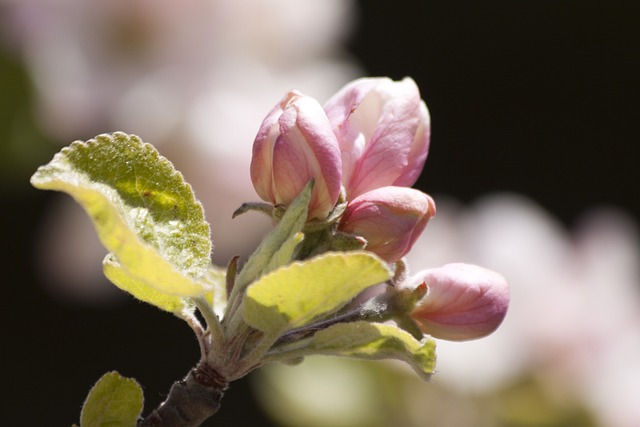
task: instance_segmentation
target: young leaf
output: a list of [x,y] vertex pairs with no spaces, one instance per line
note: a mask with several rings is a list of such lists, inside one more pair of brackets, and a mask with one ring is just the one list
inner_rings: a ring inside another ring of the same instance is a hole
[[387,280],[390,274],[383,262],[373,254],[365,252],[351,252],[347,253],[327,253],[305,261],[293,263],[265,275],[248,287],[244,302],[244,318],[246,323],[252,327],[272,335],[294,328],[299,327],[320,316],[330,314],[341,308],[364,289]]
[[191,188],[167,159],[161,156],[151,145],[144,143],[136,136],[117,132],[110,135],[102,135],[86,142],[77,141],[54,156],[50,163],[39,168],[30,181],[37,188],[67,192],[81,204],[94,222],[100,240],[129,274],[139,278],[144,277],[146,283],[162,293],[180,296],[195,296],[204,292],[204,285],[196,280],[206,271],[210,263],[211,244],[209,237],[210,231],[200,203],[196,201]]
[[116,372],[109,372],[102,376],[90,391],[81,410],[80,427],[123,426],[121,427],[135,426],[143,407],[143,393],[141,387],[135,380],[123,377]]
[[337,324],[316,333],[305,353],[342,356],[369,360],[396,359],[407,362],[422,379],[428,380],[434,371],[436,358],[435,351],[435,343],[432,339],[424,337],[422,341],[417,340],[410,334],[394,326],[363,321],[344,323]]
[[103,261],[103,273],[109,280],[119,288],[129,293],[136,298],[144,302],[150,303],[161,309],[175,314],[179,316],[185,310],[193,311],[184,298],[178,296],[166,294],[158,291],[142,279],[137,278],[133,276],[121,266],[112,254],[108,254]]

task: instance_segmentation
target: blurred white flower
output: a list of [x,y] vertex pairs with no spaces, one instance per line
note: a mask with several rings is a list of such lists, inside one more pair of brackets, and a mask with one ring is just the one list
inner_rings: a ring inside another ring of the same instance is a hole
[[[22,55],[35,83],[39,120],[44,130],[65,145],[75,139],[86,139],[106,131],[121,130],[139,135],[143,140],[152,143],[182,171],[204,205],[215,243],[214,262],[225,265],[233,254],[246,255],[267,229],[268,221],[250,214],[232,221],[231,214],[242,202],[258,200],[249,178],[249,164],[253,140],[263,117],[288,90],[295,88],[323,100],[360,72],[340,47],[352,28],[353,0],[186,0],[177,2],[170,0],[4,0],[3,32]],[[67,260],[73,257],[71,247],[94,247],[97,241],[94,233],[78,233],[59,229],[54,233],[50,227],[44,231],[46,239],[56,239],[50,245],[54,254]],[[82,278],[71,289],[98,282],[101,258],[94,259],[95,275]],[[46,262],[43,266],[44,277],[60,273]],[[67,203],[61,209],[80,209]]]
[[[351,28],[352,2],[339,0],[311,0],[303,2],[292,0],[188,0],[177,2],[170,0],[97,0],[89,2],[81,0],[7,0],[5,22],[9,34],[22,53],[35,81],[40,105],[40,119],[48,132],[62,141],[93,135],[97,129],[131,125],[130,130],[158,143],[180,129],[189,106],[207,90],[211,89],[210,80],[228,77],[235,73],[216,74],[221,67],[239,70],[248,65],[245,59],[267,68],[274,74],[281,74],[319,60],[333,61],[340,56],[340,43]],[[261,92],[263,88],[273,89],[255,76],[243,82],[245,86]],[[340,76],[332,89],[353,76]],[[226,82],[218,80],[220,87]]]
[[571,234],[544,210],[526,198],[513,195],[497,195],[482,199],[469,209],[464,209],[452,202],[438,201],[438,214],[408,256],[409,265],[421,268],[457,261],[476,263],[502,273],[511,285],[511,302],[506,319],[494,334],[482,340],[460,343],[438,342],[438,373],[434,380],[471,392],[490,392],[522,375],[534,372],[550,385],[556,393],[577,397],[600,417],[602,424],[611,427],[628,427],[640,425],[640,411],[636,402],[640,392],[640,383],[630,378],[640,378],[640,245],[637,226],[627,215],[614,209],[596,209],[585,215]]

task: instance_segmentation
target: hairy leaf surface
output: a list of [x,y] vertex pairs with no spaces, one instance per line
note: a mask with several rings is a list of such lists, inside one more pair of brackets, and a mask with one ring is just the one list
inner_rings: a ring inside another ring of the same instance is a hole
[[428,380],[434,371],[436,358],[435,351],[435,343],[432,339],[424,337],[422,341],[416,340],[411,334],[392,325],[389,325],[361,321],[356,322],[337,324],[316,333],[309,347],[309,353],[342,356],[363,359],[377,360],[382,359],[397,359],[406,362],[424,379]]
[[163,157],[150,145],[142,142],[137,136],[117,132],[99,136],[86,142],[77,141],[54,156],[51,162],[39,168],[30,180],[36,188],[66,192],[82,205],[92,219],[101,242],[115,257],[120,266],[136,279],[144,278],[143,282],[160,292],[178,296],[193,296],[202,294],[205,290],[204,284],[196,280],[205,273],[210,263],[211,246],[209,225],[205,221],[202,206],[195,198],[191,188],[167,159]]
[[135,426],[143,407],[143,393],[141,387],[135,380],[123,377],[115,371],[102,376],[89,392],[82,409],[80,419],[80,427],[100,427],[107,426],[130,427]]
[[373,254],[365,252],[330,252],[302,262],[296,262],[281,268],[261,277],[247,289],[247,294],[244,300],[244,318],[249,325],[259,330],[272,334],[299,327],[321,316],[328,315],[339,309],[365,289],[388,279],[390,273],[382,261]]
[[119,288],[129,293],[136,298],[144,302],[150,303],[163,310],[179,315],[186,310],[191,311],[186,299],[178,296],[168,294],[158,291],[143,280],[133,276],[119,264],[117,260],[112,254],[108,254],[103,261],[103,271],[105,276],[114,284]]

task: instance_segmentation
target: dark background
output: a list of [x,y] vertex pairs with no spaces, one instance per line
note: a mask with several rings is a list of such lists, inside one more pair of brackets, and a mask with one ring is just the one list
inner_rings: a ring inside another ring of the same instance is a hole
[[586,208],[598,204],[615,204],[640,215],[637,185],[640,181],[638,139],[640,34],[640,9],[638,2],[602,1],[378,1],[362,1],[362,21],[352,47],[371,75],[411,76],[416,80],[430,109],[433,129],[431,151],[420,184],[426,191],[450,193],[468,201],[484,193],[503,190],[526,193],[568,223]]
[[[637,2],[572,0],[428,1],[393,0],[361,0],[358,27],[347,47],[371,75],[413,76],[430,108],[433,126],[431,151],[419,187],[432,194],[447,193],[468,202],[494,191],[512,191],[529,195],[569,226],[587,208],[605,203],[620,207],[639,217],[638,185],[640,181],[638,139],[638,51],[640,10]],[[2,258],[2,374],[4,389],[0,419],[3,425],[22,426],[68,425],[77,420],[79,410],[90,384],[108,370],[117,369],[124,375],[136,377],[145,387],[148,408],[158,403],[173,381],[185,374],[197,357],[197,344],[185,324],[151,307],[133,302],[111,307],[80,307],[55,301],[41,289],[33,263],[34,235],[39,231],[41,215],[55,195],[30,189],[28,179],[34,167],[3,172],[2,201],[3,248]],[[212,425],[222,426],[267,425],[249,392],[247,380],[234,383]],[[29,107],[29,84],[17,60],[3,53],[2,64],[3,96],[19,91],[26,94],[8,107],[3,101],[2,133]],[[44,148],[40,159],[47,162],[53,150]],[[39,138],[36,129],[28,138]]]

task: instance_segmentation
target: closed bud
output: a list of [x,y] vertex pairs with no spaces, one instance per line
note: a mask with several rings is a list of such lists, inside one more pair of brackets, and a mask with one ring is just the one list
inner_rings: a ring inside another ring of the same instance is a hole
[[358,196],[349,203],[343,216],[339,227],[341,231],[361,236],[367,240],[366,250],[373,252],[388,262],[395,262],[401,259],[411,248],[435,213],[435,204],[429,196],[415,189],[410,188],[389,186],[373,190]]
[[420,272],[410,281],[413,285],[425,283],[427,287],[427,293],[422,300],[417,303],[411,315],[423,332],[437,338],[456,341],[480,338],[494,332],[505,317],[509,303],[509,291],[507,282],[501,275],[478,266],[460,263],[454,263]]
[[339,196],[341,184],[341,161],[339,147],[326,115],[317,100],[292,90],[283,99],[265,118],[254,141],[250,173],[255,190],[262,199],[275,205],[289,205],[313,177],[315,183],[309,207],[308,218],[325,218],[335,205]]
[[336,93],[324,106],[339,143],[342,157],[343,179],[348,200],[352,200],[359,195],[377,188],[388,186],[396,186],[409,187],[415,183],[423,169],[429,148],[430,120],[426,105],[421,99],[418,88],[412,79],[406,78],[401,81],[394,81],[386,78],[364,78],[353,81]]

